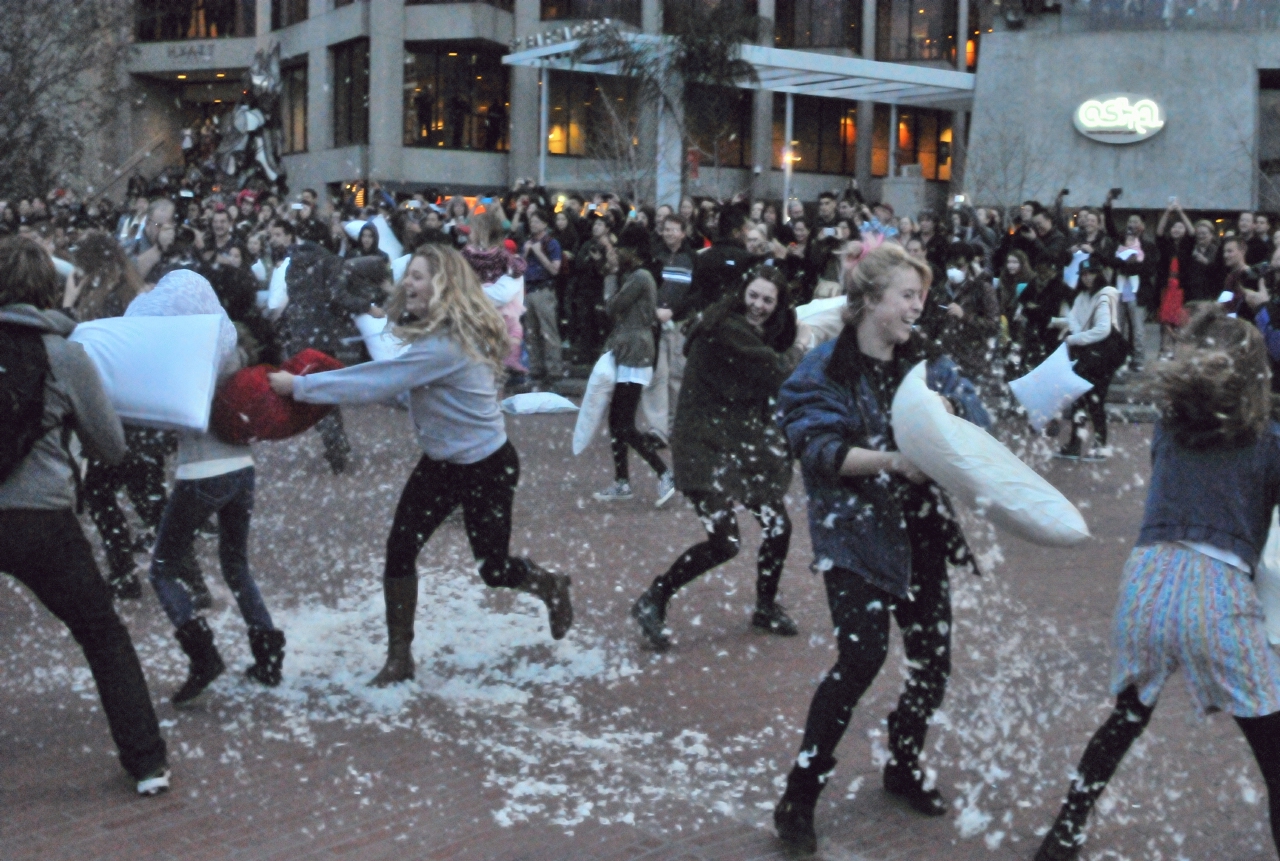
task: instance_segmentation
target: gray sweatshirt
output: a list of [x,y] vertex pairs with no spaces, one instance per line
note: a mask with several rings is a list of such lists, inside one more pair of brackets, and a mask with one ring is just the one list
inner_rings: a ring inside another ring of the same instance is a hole
[[408,390],[411,416],[421,449],[433,460],[459,464],[475,464],[497,451],[507,440],[493,371],[482,362],[466,354],[455,339],[445,334],[435,333],[413,343],[407,351],[395,359],[365,363],[348,368],[297,377],[294,382],[294,397],[299,401],[322,404],[382,403]]
[[76,323],[57,311],[40,311],[31,305],[9,305],[0,308],[0,322],[30,327],[42,332],[50,368],[46,380],[44,398],[44,424],[52,429],[38,440],[28,455],[0,486],[0,509],[29,509],[56,510],[73,508],[75,504],[75,486],[72,461],[62,445],[61,436],[64,424],[74,429],[87,453],[109,464],[119,463],[126,451],[122,426],[105,392],[96,368],[82,346],[64,340],[74,329]]

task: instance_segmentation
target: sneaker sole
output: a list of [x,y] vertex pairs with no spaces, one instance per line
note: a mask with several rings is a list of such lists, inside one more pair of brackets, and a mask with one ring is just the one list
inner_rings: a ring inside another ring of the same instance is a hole
[[655,503],[655,508],[661,508],[674,497],[676,492],[675,488],[671,488],[668,492],[659,496]]
[[137,782],[137,795],[145,797],[152,797],[167,792],[170,788],[170,778],[171,772],[165,768],[161,774],[153,777],[145,778]]
[[609,495],[597,493],[593,494],[593,498],[598,501],[608,502],[617,501],[626,501],[634,498],[634,494],[622,495]]

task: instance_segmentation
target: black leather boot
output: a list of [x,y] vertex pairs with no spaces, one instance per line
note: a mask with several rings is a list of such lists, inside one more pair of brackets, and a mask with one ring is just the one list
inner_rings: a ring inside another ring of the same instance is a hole
[[173,705],[183,705],[194,700],[225,670],[225,666],[214,644],[213,635],[203,617],[196,616],[175,630],[175,636],[184,652],[190,660],[187,680],[171,698]]
[[282,666],[284,657],[285,637],[283,631],[267,628],[249,627],[249,641],[251,650],[256,662],[245,670],[245,675],[249,678],[269,687],[278,686],[282,680]]
[[811,760],[804,769],[797,763],[787,776],[787,787],[774,812],[774,821],[779,839],[793,851],[810,855],[817,851],[817,841],[814,826],[814,813],[818,797],[825,785],[827,777],[836,764],[835,760],[829,758],[823,761]]
[[890,758],[884,769],[883,782],[886,791],[904,801],[914,810],[926,816],[941,816],[947,812],[947,803],[938,790],[924,788],[924,776],[918,761],[927,729],[927,722],[919,719],[905,720],[895,710],[888,719]]
[[369,682],[370,686],[381,687],[414,678],[414,664],[411,651],[411,645],[414,635],[414,625],[418,588],[417,577],[384,578],[384,590],[388,631],[388,655],[384,668]]

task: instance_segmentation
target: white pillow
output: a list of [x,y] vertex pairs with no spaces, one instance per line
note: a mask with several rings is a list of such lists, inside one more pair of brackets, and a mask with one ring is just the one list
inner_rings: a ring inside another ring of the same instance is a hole
[[925,363],[920,363],[906,376],[892,402],[892,423],[895,440],[903,455],[947,492],[990,519],[993,523],[1033,543],[1051,546],[1071,546],[1089,538],[1089,530],[1078,510],[1055,488],[981,428],[946,411],[943,398],[927,387]]
[[132,316],[107,318],[79,324],[67,340],[81,344],[98,370],[106,392],[118,415],[125,423],[165,429],[191,429],[206,432],[217,379],[222,314],[178,316]]
[[808,322],[812,317],[829,311],[833,309],[842,309],[847,303],[847,298],[843,295],[824,299],[818,299],[796,307],[796,317],[801,322]]
[[402,342],[391,333],[389,318],[377,318],[367,314],[353,315],[353,320],[364,341],[367,350],[374,361],[383,361],[396,358],[409,348],[409,344]]
[[1067,345],[1063,343],[1041,364],[1022,377],[1009,383],[1011,391],[1026,410],[1030,424],[1038,432],[1081,396],[1093,388],[1093,384],[1078,376],[1073,369],[1074,362],[1069,358]]
[[267,311],[279,313],[288,305],[288,295],[286,277],[291,258],[287,258],[273,270],[267,292]]
[[524,414],[577,412],[579,408],[566,398],[553,392],[533,392],[517,395],[507,398],[501,402],[503,412],[511,414]]
[[1255,578],[1255,584],[1258,596],[1263,608],[1268,639],[1271,644],[1280,646],[1280,515],[1273,509],[1269,534],[1257,567]]
[[412,255],[407,254],[398,257],[392,260],[391,265],[392,276],[394,284],[398,284],[403,278],[408,265],[411,260]]
[[389,259],[395,259],[401,257],[404,253],[404,248],[395,235],[391,227],[384,216],[380,214],[375,216],[372,220],[379,233],[379,250],[385,253]]
[[1080,251],[1076,251],[1073,255],[1071,262],[1063,269],[1063,279],[1065,284],[1070,288],[1074,290],[1077,286],[1079,281],[1079,270],[1082,262],[1090,256],[1090,252]]
[[602,424],[607,413],[617,378],[617,365],[612,352],[608,351],[602,355],[593,368],[588,381],[574,430],[572,446],[574,455],[578,455],[585,450]]

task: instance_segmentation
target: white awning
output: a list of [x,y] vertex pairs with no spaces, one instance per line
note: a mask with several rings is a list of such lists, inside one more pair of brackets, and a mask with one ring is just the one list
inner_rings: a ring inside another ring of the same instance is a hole
[[[738,84],[742,88],[902,105],[967,110],[972,106],[975,75],[952,70],[862,59],[806,51],[742,45],[741,59],[753,65],[758,81]],[[590,56],[573,63],[572,56],[583,40],[572,39],[533,47],[506,55],[503,62],[509,65],[568,70],[617,76],[622,73],[619,60],[605,56]],[[658,45],[670,38],[638,33],[627,36],[632,42]]]

